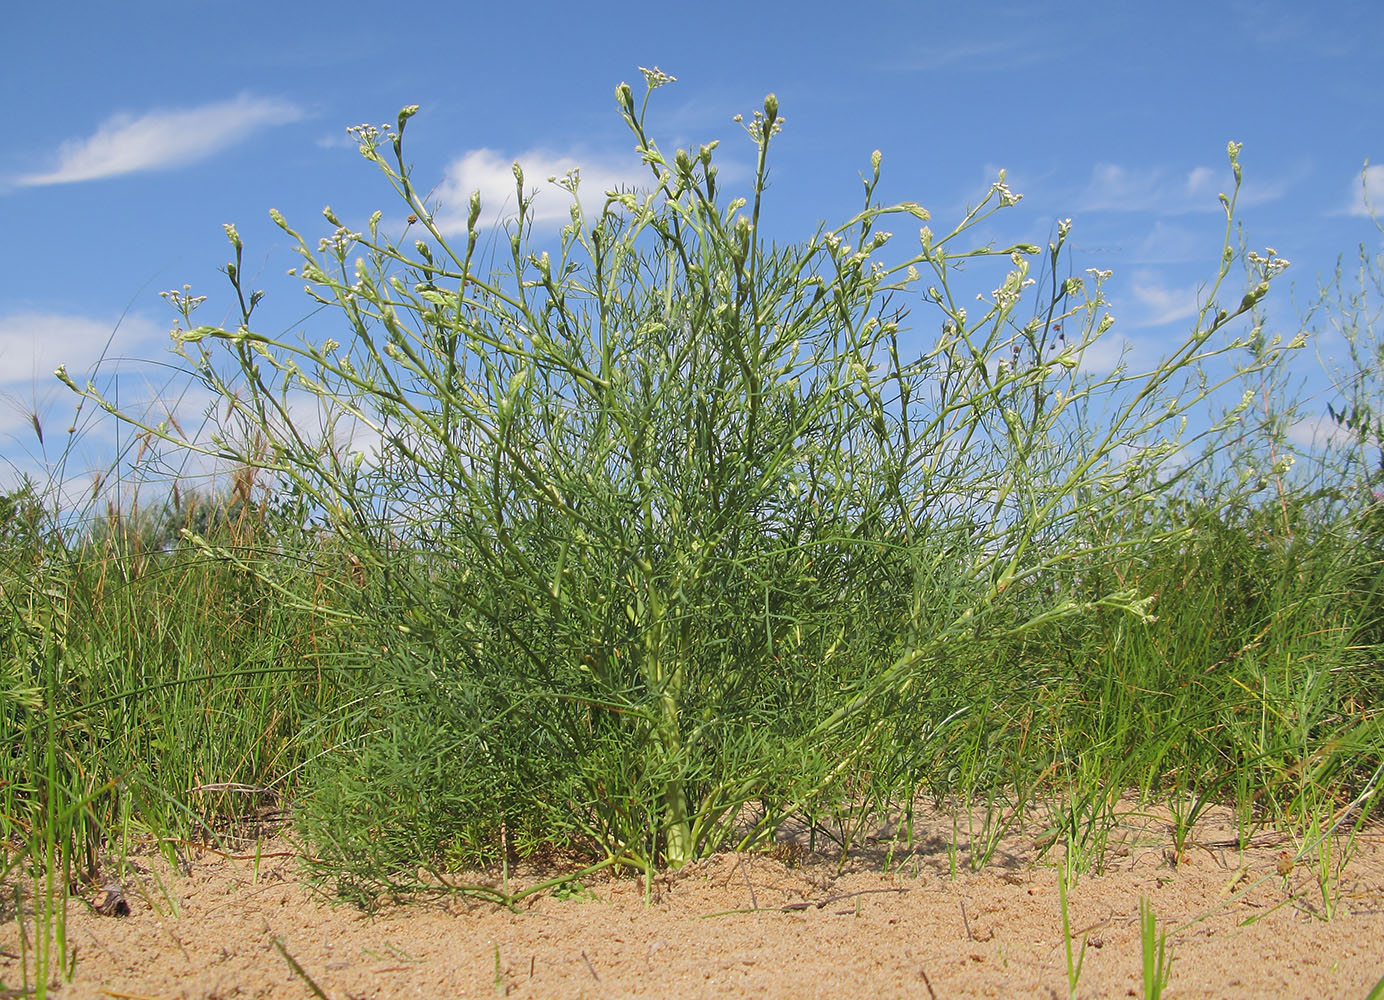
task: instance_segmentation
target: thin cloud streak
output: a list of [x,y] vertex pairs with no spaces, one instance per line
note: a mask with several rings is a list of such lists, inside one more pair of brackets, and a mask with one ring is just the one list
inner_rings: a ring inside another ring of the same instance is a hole
[[1054,49],[1044,42],[1031,39],[1002,38],[975,42],[949,44],[944,47],[934,45],[919,48],[904,58],[887,61],[883,68],[893,72],[934,72],[944,69],[953,71],[986,73],[1031,66],[1051,61],[1055,58]]
[[1140,244],[1134,255],[1135,262],[1141,264],[1179,264],[1192,262],[1203,263],[1207,257],[1208,241],[1201,232],[1191,228],[1157,219],[1148,234]]
[[292,103],[276,99],[257,98],[243,94],[233,99],[185,109],[151,111],[136,118],[123,113],[107,119],[91,137],[63,142],[57,154],[57,166],[51,171],[19,177],[13,182],[21,186],[41,186],[89,181],[139,172],[170,169],[196,162],[245,139],[257,129],[301,120],[304,112]]
[[[1124,212],[1152,212],[1165,215],[1223,211],[1218,195],[1233,191],[1233,179],[1229,168],[1217,169],[1199,165],[1182,174],[1161,167],[1131,168],[1103,161],[1093,167],[1090,181],[1078,198],[1079,209],[1085,211]],[[1241,185],[1237,203],[1242,207],[1262,204],[1283,198],[1289,186],[1287,181],[1257,181],[1252,179]]]
[[1130,293],[1143,308],[1144,316],[1131,325],[1135,327],[1156,326],[1178,322],[1198,315],[1202,306],[1200,284],[1179,288],[1167,288],[1150,272],[1138,272],[1133,277]]
[[1384,214],[1384,165],[1375,165],[1366,167],[1353,183],[1353,197],[1350,209],[1350,215],[1368,217],[1372,215],[1378,217]]

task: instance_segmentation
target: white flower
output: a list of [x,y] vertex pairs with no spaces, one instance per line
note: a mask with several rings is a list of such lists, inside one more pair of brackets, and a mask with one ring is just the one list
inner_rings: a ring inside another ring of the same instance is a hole
[[670,75],[663,72],[656,66],[651,68],[638,67],[645,79],[647,87],[652,90],[671,82],[676,82],[676,77]]

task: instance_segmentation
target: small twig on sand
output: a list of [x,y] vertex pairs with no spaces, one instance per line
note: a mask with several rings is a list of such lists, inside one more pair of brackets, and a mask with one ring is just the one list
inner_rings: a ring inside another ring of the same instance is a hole
[[920,968],[920,974],[926,987],[931,1000],[937,1000],[937,996],[931,984],[925,969]]
[[780,908],[785,912],[806,910],[812,908],[821,909],[832,903],[855,897],[869,894],[892,893],[902,893],[911,891],[909,887],[889,887],[861,890],[831,896],[816,902],[807,901],[787,904]]
[[749,878],[744,862],[744,858],[742,856],[737,864],[741,872],[750,895],[753,910],[758,911],[759,909],[755,892]]

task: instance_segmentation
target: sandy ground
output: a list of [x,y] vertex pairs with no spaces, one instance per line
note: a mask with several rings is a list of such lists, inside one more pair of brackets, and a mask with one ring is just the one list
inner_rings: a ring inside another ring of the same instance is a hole
[[[155,856],[135,857],[123,884],[129,915],[103,917],[92,904],[105,901],[92,890],[70,903],[67,935],[77,952],[75,978],[56,992],[60,997],[175,998],[631,997],[1061,997],[1069,982],[1054,855],[1039,862],[1032,835],[1007,838],[980,872],[951,869],[952,821],[935,814],[911,852],[874,842],[841,866],[788,845],[771,855],[720,855],[646,884],[631,878],[589,878],[580,892],[532,899],[515,912],[456,898],[387,906],[370,916],[313,895],[287,842],[265,842],[259,859],[189,849],[180,871]],[[1384,829],[1372,826],[1356,836],[1348,861],[1332,885],[1335,915],[1326,920],[1316,861],[1291,864],[1298,844],[1286,835],[1263,833],[1241,852],[1226,814],[1210,815],[1181,859],[1172,858],[1166,816],[1132,817],[1116,835],[1104,874],[1083,874],[1069,893],[1072,937],[1087,944],[1077,997],[1144,996],[1138,916],[1141,897],[1150,903],[1175,950],[1167,997],[1366,997],[1384,974]],[[0,997],[21,984],[19,927],[9,908],[0,927]]]

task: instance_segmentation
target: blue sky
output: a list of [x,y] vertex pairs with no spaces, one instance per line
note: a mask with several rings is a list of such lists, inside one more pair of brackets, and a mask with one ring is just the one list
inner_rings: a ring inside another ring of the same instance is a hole
[[[1250,247],[1271,246],[1294,264],[1268,304],[1272,328],[1291,335],[1318,282],[1363,242],[1374,253],[1381,239],[1360,198],[1365,160],[1374,197],[1384,204],[1384,89],[1378,80],[1384,13],[1377,1],[1304,3],[878,3],[856,16],[837,3],[648,5],[310,4],[142,2],[62,8],[21,5],[6,13],[0,79],[9,119],[0,164],[0,479],[40,470],[60,452],[75,400],[50,374],[61,361],[80,382],[106,352],[100,375],[130,403],[169,393],[162,369],[119,359],[165,359],[173,315],[157,293],[187,284],[209,298],[202,320],[227,318],[224,223],[235,222],[246,244],[246,269],[264,290],[267,333],[289,330],[308,312],[287,240],[267,219],[272,206],[307,234],[330,230],[319,214],[327,203],[358,229],[374,208],[400,215],[394,196],[345,135],[346,125],[392,121],[403,104],[422,105],[407,134],[417,178],[460,211],[473,188],[499,210],[517,158],[537,180],[579,163],[586,186],[641,176],[612,94],[622,79],[641,90],[640,66],[658,66],[679,80],[656,95],[651,128],[664,150],[719,139],[723,177],[749,173],[754,152],[731,116],[760,108],[765,93],[776,92],[786,124],[773,152],[766,224],[776,238],[808,237],[820,221],[841,222],[857,208],[872,149],[883,151],[883,200],[918,200],[943,227],[984,195],[1000,167],[1025,200],[986,229],[998,240],[1046,243],[1058,219],[1073,219],[1074,267],[1113,269],[1111,347],[1152,354],[1188,330],[1203,286],[1213,277],[1224,224],[1216,193],[1230,188],[1225,143],[1243,142],[1241,216]],[[87,415],[68,475],[108,467],[119,437],[111,422]],[[556,190],[540,195],[538,210],[566,214]],[[32,429],[34,413],[46,432],[42,448]],[[1311,380],[1317,359],[1305,356],[1302,371]]]

